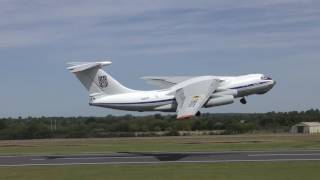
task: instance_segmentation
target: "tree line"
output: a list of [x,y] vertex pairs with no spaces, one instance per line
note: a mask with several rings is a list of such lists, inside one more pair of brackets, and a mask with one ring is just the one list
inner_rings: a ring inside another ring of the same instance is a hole
[[141,132],[138,136],[155,136],[160,135],[154,132],[163,132],[162,135],[178,135],[180,131],[218,131],[223,134],[257,133],[258,132],[289,132],[292,125],[302,122],[315,122],[320,121],[320,111],[317,109],[310,109],[312,110],[297,112],[298,111],[286,112],[250,113],[236,113],[202,114],[200,117],[196,117],[188,120],[176,120],[175,115],[163,115],[159,114],[144,116],[134,116],[130,115],[118,116],[109,115],[105,117],[48,117],[6,118],[0,119],[0,139],[29,139],[52,138],[76,138],[99,137],[119,137],[123,136],[128,137],[133,136],[137,136],[137,132]]

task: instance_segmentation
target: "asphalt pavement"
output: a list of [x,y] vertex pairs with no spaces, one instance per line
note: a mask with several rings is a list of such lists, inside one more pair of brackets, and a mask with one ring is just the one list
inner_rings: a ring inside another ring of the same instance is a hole
[[256,162],[291,161],[319,161],[320,164],[320,150],[301,151],[240,151],[218,152],[141,152],[121,152],[109,154],[92,154],[70,155],[34,155],[0,156],[0,166],[33,166],[66,165],[112,164],[150,164],[173,163],[211,163],[234,162]]

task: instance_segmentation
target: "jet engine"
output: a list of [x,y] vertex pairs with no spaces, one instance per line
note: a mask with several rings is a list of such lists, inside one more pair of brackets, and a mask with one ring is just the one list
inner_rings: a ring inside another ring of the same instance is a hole
[[230,95],[225,95],[223,96],[215,96],[211,97],[208,101],[204,106],[206,108],[217,106],[219,106],[228,104],[232,104],[234,101],[234,96]]

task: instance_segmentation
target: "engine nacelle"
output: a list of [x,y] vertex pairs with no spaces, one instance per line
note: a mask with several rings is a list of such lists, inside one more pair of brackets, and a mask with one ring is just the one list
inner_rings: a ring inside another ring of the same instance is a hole
[[203,106],[206,108],[217,106],[225,105],[234,103],[234,96],[230,95],[225,95],[223,96],[218,96],[210,97],[212,98],[208,100],[208,102]]
[[217,90],[214,94],[214,96],[218,97],[219,96],[231,95],[236,96],[238,95],[238,91],[237,90],[229,89],[217,89]]

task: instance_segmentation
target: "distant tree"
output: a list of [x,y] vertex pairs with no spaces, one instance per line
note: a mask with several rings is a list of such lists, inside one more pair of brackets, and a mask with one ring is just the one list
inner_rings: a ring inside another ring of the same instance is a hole
[[[307,111],[303,111],[258,113],[247,114],[249,113],[227,113],[213,114],[205,113],[200,117],[193,118],[189,120],[177,121],[174,114],[166,115],[159,114],[144,116],[134,116],[130,115],[120,116],[114,116],[110,115],[103,117],[38,117],[40,118],[33,117],[21,118],[23,117],[13,118],[4,118],[0,119],[0,139],[19,139],[42,138],[69,138],[92,137],[104,137],[127,136],[133,136],[135,132],[144,132],[147,134],[152,135],[154,131],[166,131],[168,135],[179,135],[178,131],[203,130],[225,130],[225,133],[230,134],[249,133],[258,131],[269,132],[288,132],[291,126],[302,121],[320,121],[320,113],[318,109],[311,109]],[[51,130],[51,123],[53,120],[57,122],[58,127],[57,130]]]
[[1,130],[6,128],[6,124],[4,119],[0,119],[0,132]]

